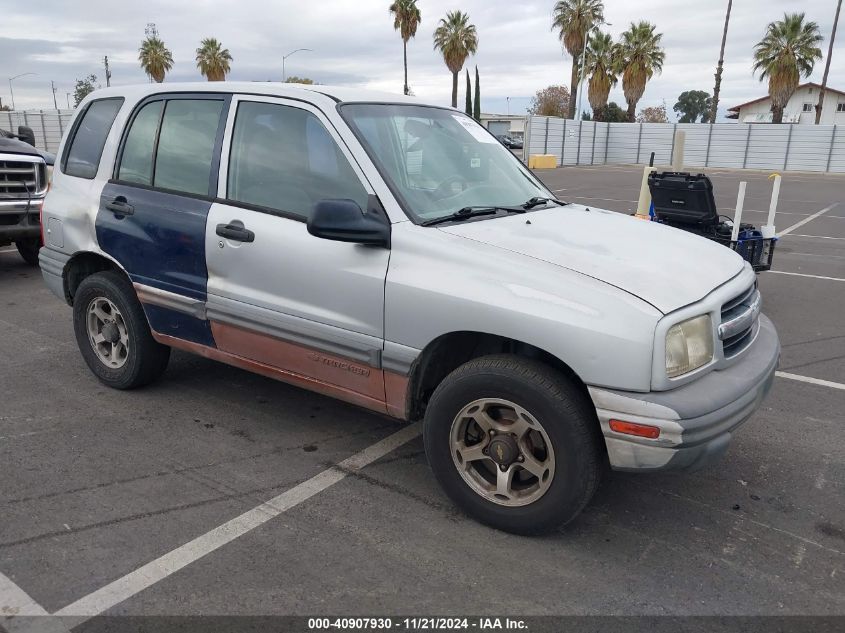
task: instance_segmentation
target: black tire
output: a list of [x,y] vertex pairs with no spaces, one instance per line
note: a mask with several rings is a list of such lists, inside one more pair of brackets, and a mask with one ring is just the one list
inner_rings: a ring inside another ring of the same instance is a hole
[[[163,374],[169,361],[170,347],[158,343],[153,339],[142,307],[131,284],[121,273],[106,271],[93,274],[82,281],[74,297],[73,312],[75,334],[80,351],[87,364],[96,377],[107,386],[117,389],[132,389],[152,383]],[[118,368],[109,367],[98,355],[89,337],[87,320],[89,306],[97,298],[104,298],[113,303],[119,311],[128,336],[127,354],[124,364]]]
[[35,237],[31,238],[25,238],[16,241],[16,246],[19,253],[28,265],[33,266],[38,266],[39,262],[38,258],[41,242],[39,237]]
[[[427,407],[424,424],[424,442],[429,463],[439,483],[450,498],[463,510],[480,521],[497,529],[519,534],[535,534],[549,531],[574,519],[590,501],[600,482],[604,461],[598,422],[588,398],[562,373],[540,362],[511,355],[486,356],[466,363],[447,376],[436,389]],[[543,495],[527,505],[512,507],[501,505],[485,498],[466,482],[453,461],[450,431],[453,421],[463,408],[481,398],[500,398],[510,401],[531,412],[550,438],[554,453],[555,471],[551,483]]]

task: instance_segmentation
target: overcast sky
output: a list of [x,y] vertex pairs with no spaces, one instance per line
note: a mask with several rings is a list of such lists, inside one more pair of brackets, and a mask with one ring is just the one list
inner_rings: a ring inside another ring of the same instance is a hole
[[[38,74],[14,80],[16,108],[52,108],[51,79],[57,83],[59,107],[66,107],[66,92],[72,92],[75,79],[94,72],[105,86],[102,58],[109,55],[113,85],[147,81],[136,60],[146,24],[153,21],[176,62],[167,80],[201,80],[193,58],[200,39],[210,36],[217,37],[233,56],[231,80],[281,80],[283,54],[300,47],[312,48],[287,59],[287,75],[307,76],[321,83],[364,87],[402,93],[402,46],[388,13],[389,0],[227,0],[147,0],[124,2],[113,0],[0,0],[0,99],[9,104],[8,77],[30,71]],[[550,28],[553,0],[418,0],[423,19],[415,39],[408,44],[409,81],[416,95],[436,103],[449,103],[452,77],[432,46],[432,30],[449,9],[466,10],[479,35],[479,53],[466,62],[469,68],[480,66],[483,111],[505,113],[509,100],[511,113],[524,112],[536,90],[552,84],[568,84],[571,60]],[[669,115],[679,93],[692,88],[711,92],[727,0],[605,0],[605,15],[614,38],[634,20],[652,20],[663,34],[666,57],[663,73],[649,82],[639,108],[666,102]],[[802,10],[822,27],[825,57],[837,0],[735,0],[728,39],[720,110],[766,94],[766,86],[751,74],[751,48],[763,35],[766,24],[788,11]],[[841,23],[828,85],[845,91],[845,27]],[[611,98],[624,107],[621,84],[612,91]],[[810,80],[821,82],[824,61],[818,63]],[[463,103],[463,78],[459,102]]]

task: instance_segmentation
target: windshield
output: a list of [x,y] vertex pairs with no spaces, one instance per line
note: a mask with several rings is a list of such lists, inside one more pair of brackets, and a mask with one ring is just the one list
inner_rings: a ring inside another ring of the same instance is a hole
[[534,197],[551,198],[555,197],[494,136],[468,116],[453,110],[413,105],[371,104],[349,104],[341,106],[341,112],[408,213],[419,223],[450,215],[463,208],[521,205]]

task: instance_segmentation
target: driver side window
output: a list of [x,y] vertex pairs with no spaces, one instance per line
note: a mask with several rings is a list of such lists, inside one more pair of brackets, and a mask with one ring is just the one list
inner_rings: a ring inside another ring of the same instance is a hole
[[296,107],[256,102],[240,102],[236,116],[229,159],[227,194],[229,200],[283,212],[303,219],[307,218],[316,203],[325,199],[351,199],[366,209],[368,194],[344,155],[320,120],[310,112]]

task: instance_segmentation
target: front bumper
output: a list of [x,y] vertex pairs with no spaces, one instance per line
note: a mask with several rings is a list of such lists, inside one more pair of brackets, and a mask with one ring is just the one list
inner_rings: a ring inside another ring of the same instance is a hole
[[33,197],[31,201],[16,199],[0,199],[0,244],[25,238],[36,237],[40,236],[40,207],[43,197]]
[[[605,440],[611,466],[619,471],[696,470],[716,461],[726,452],[732,433],[755,412],[772,386],[780,355],[780,343],[772,322],[761,314],[759,335],[741,360],[723,370],[713,371],[690,383],[670,391],[641,394],[590,387],[589,391],[595,405]],[[655,440],[618,433],[610,429],[609,421],[615,419],[658,427],[661,433]]]

